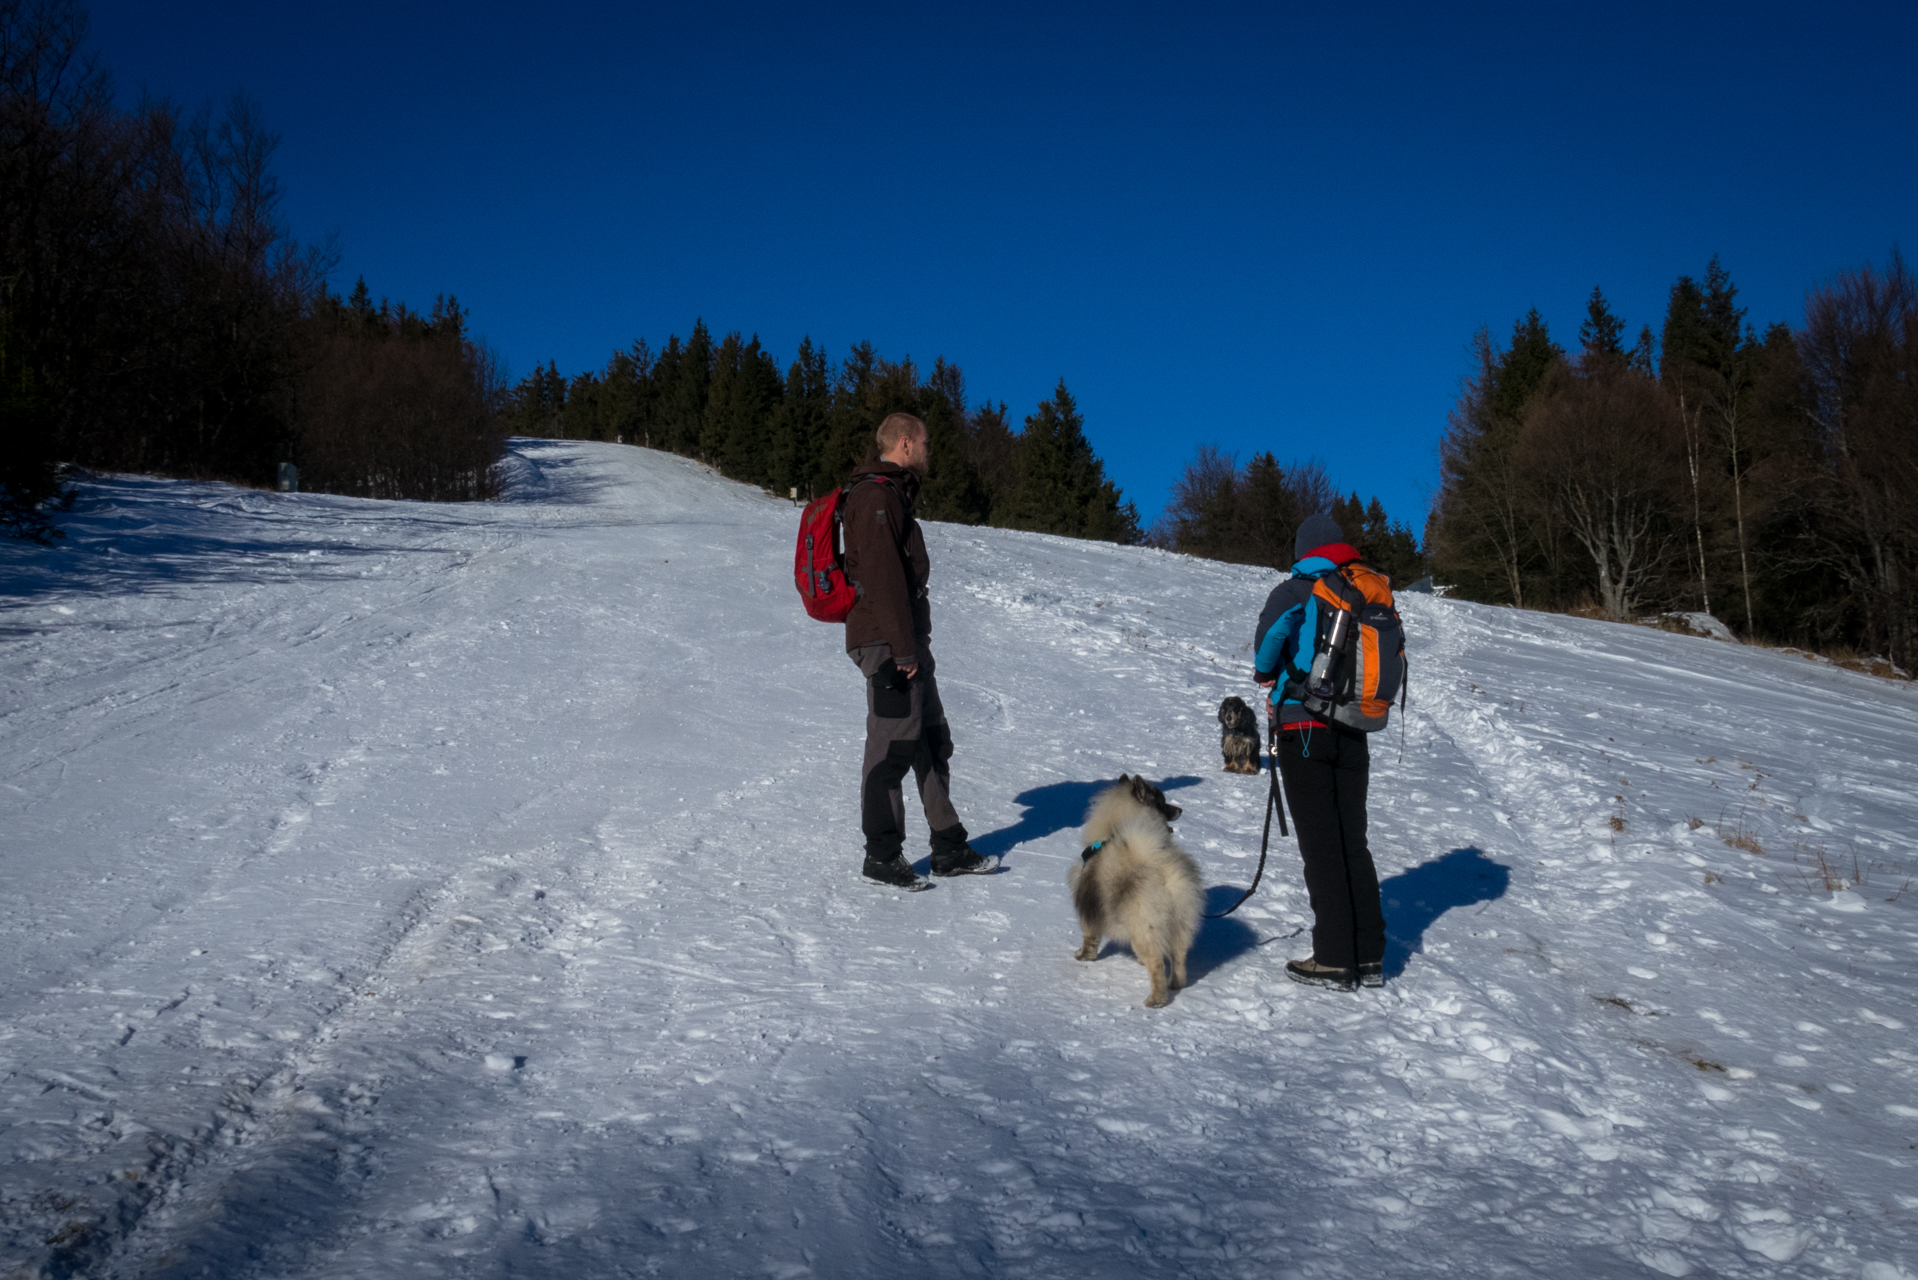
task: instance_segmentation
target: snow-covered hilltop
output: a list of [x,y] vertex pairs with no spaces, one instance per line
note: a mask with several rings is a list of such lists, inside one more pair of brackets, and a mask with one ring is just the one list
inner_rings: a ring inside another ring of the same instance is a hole
[[1374,747],[1373,834],[1393,941],[1385,990],[1346,996],[1287,983],[1282,960],[1310,949],[1293,845],[1281,841],[1257,897],[1200,936],[1189,990],[1152,1012],[1140,970],[1119,950],[1083,965],[1063,881],[1087,797],[1123,770],[1163,779],[1220,907],[1253,873],[1266,781],[1221,773],[1214,708],[1247,687],[1250,628],[1273,575],[1161,553],[983,529],[930,525],[936,653],[957,743],[953,792],[980,850],[1006,855],[1006,871],[903,896],[860,883],[854,793],[864,704],[837,630],[805,619],[789,581],[794,509],[678,458],[615,445],[516,441],[511,501],[440,508],[118,477],[86,484],[64,548],[0,547],[0,1229],[0,1273],[120,1276],[1530,1276],[1918,1274],[1918,887],[1917,700],[1911,687],[1720,642],[1413,596],[1402,601],[1414,651],[1410,716]]

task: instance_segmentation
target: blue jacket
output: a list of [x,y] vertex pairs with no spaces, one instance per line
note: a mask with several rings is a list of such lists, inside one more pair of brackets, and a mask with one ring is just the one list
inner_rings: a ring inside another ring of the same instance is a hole
[[1300,655],[1300,643],[1315,644],[1319,626],[1318,607],[1312,591],[1319,578],[1340,566],[1323,555],[1309,555],[1292,566],[1291,577],[1273,589],[1261,613],[1255,637],[1255,678],[1261,682],[1276,678],[1278,682],[1270,696],[1278,708],[1278,721],[1281,725],[1317,719],[1299,703],[1300,689],[1286,668],[1294,664],[1302,670],[1311,660],[1310,652]]

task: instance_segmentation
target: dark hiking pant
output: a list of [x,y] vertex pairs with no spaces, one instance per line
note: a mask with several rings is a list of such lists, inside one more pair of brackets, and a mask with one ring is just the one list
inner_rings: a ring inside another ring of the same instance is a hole
[[867,716],[860,793],[861,824],[867,855],[884,861],[903,852],[905,834],[902,783],[909,770],[915,777],[935,850],[950,847],[955,851],[964,846],[967,835],[949,799],[949,761],[954,747],[936,683],[934,658],[922,640],[918,647],[918,669],[910,682],[894,668],[889,645],[879,644],[853,649],[849,654],[866,678]]
[[1369,747],[1364,734],[1327,728],[1285,729],[1279,735],[1278,762],[1304,865],[1304,877],[1314,915],[1313,956],[1320,964],[1341,967],[1383,960],[1385,937],[1377,873],[1366,842],[1366,801],[1369,773]]

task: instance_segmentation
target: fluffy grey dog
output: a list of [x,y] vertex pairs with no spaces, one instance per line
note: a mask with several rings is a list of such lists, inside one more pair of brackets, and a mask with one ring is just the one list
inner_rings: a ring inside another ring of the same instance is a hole
[[1198,865],[1174,840],[1169,824],[1183,811],[1166,801],[1162,790],[1142,778],[1124,776],[1094,799],[1083,830],[1084,852],[1067,879],[1084,938],[1075,958],[1088,962],[1098,957],[1103,937],[1128,943],[1151,977],[1147,1008],[1169,1004],[1171,990],[1186,986],[1186,958],[1203,914],[1203,893]]
[[1229,696],[1220,703],[1218,718],[1222,725],[1221,741],[1225,771],[1256,775],[1259,771],[1259,755],[1258,722],[1252,709],[1238,696]]

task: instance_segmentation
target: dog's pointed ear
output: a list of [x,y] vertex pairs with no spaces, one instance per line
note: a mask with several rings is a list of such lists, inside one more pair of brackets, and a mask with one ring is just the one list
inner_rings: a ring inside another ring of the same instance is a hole
[[1132,780],[1128,774],[1122,773],[1117,783],[1123,785],[1130,783]]
[[1134,798],[1142,803],[1148,804],[1152,803],[1151,788],[1143,776],[1131,778],[1131,791]]

